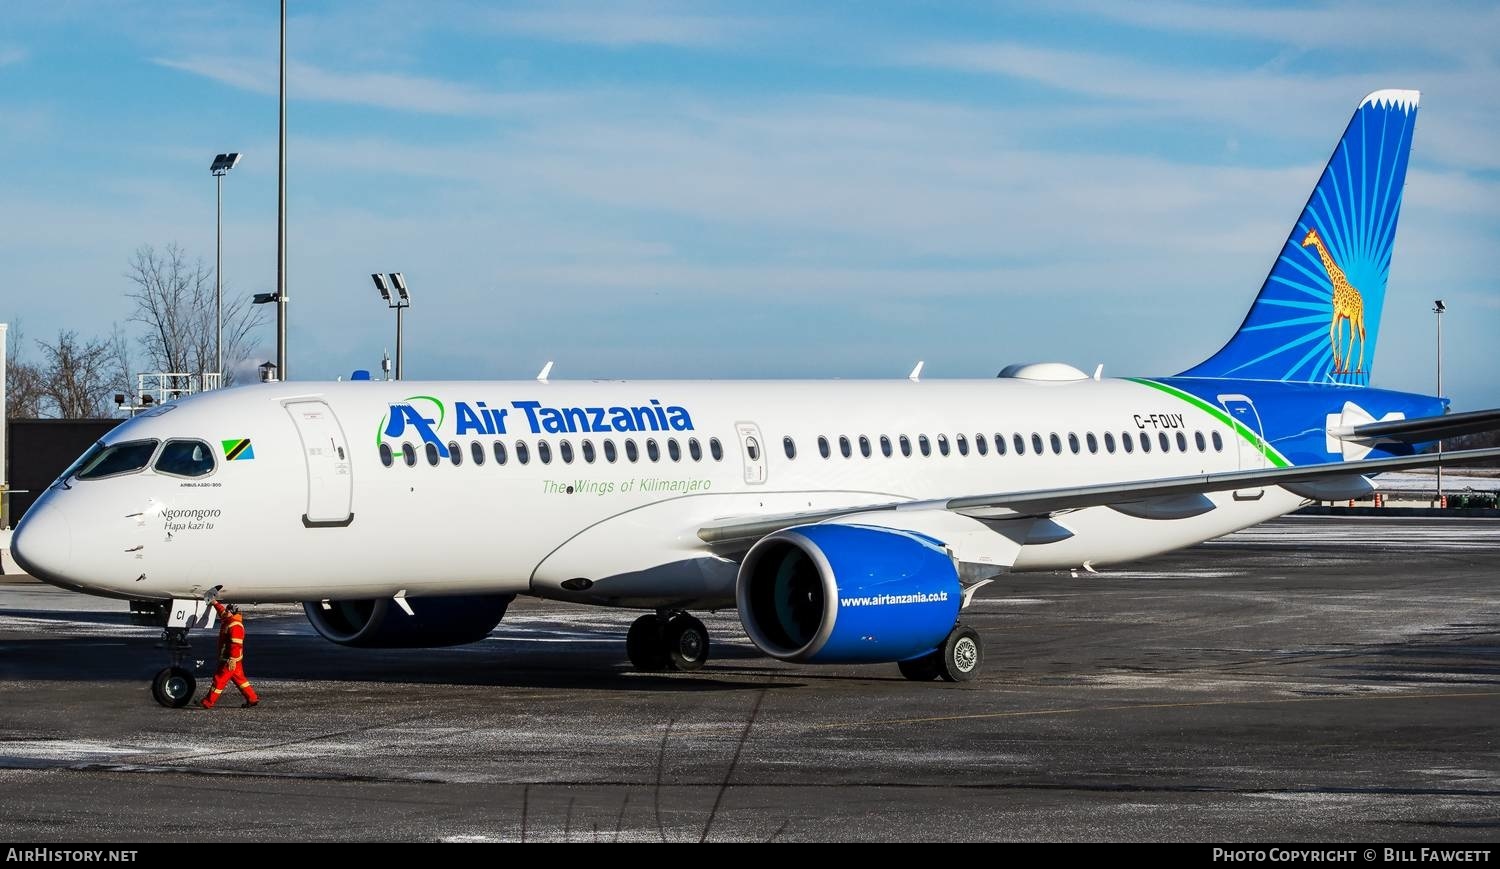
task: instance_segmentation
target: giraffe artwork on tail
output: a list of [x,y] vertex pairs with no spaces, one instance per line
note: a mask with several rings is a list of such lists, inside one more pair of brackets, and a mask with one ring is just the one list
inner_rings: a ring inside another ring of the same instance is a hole
[[[1350,373],[1349,363],[1353,352],[1356,335],[1359,341],[1359,358],[1353,373],[1362,374],[1365,348],[1365,329],[1362,294],[1348,280],[1327,249],[1316,229],[1310,229],[1302,241],[1302,247],[1315,247],[1333,288],[1330,333],[1334,359],[1334,372],[1340,374]],[[1348,348],[1343,347],[1341,324],[1345,321],[1349,323]]]

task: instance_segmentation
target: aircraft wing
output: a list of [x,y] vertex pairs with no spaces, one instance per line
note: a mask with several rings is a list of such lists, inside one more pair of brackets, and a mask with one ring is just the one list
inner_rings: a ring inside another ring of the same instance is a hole
[[1341,437],[1363,440],[1377,440],[1407,442],[1432,441],[1469,434],[1500,429],[1500,408],[1439,416],[1372,422],[1351,427],[1345,432],[1330,432]]
[[698,538],[709,544],[731,544],[754,540],[783,528],[835,519],[848,515],[886,511],[944,510],[991,518],[1045,516],[1093,506],[1124,507],[1135,515],[1149,515],[1149,511],[1140,508],[1171,499],[1189,499],[1206,493],[1286,484],[1295,491],[1299,485],[1327,481],[1337,484],[1369,474],[1443,465],[1467,465],[1500,458],[1500,447],[1453,452],[1275,468],[1209,473],[1174,477],[915,501],[890,502],[768,516],[731,517],[713,521],[697,529]]

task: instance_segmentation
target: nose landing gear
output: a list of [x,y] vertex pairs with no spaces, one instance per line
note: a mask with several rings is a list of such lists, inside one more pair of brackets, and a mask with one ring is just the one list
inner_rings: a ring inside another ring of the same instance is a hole
[[191,651],[191,646],[187,639],[187,628],[166,628],[163,633],[163,639],[171,659],[171,665],[159,671],[152,682],[152,695],[160,705],[170,708],[182,708],[190,702],[196,691],[196,679],[191,670],[184,666]]
[[203,599],[174,599],[164,612],[165,622],[162,637],[163,645],[169,656],[169,665],[156,673],[151,686],[153,699],[166,708],[182,708],[190,703],[196,691],[197,683],[193,671],[199,662],[189,662],[192,650],[188,637],[190,629],[213,627],[215,612],[211,604],[221,588],[216,585]]
[[701,621],[682,611],[663,611],[642,616],[633,623],[627,635],[627,654],[636,669],[645,672],[676,671],[689,672],[701,669],[708,659],[709,637],[706,628]]

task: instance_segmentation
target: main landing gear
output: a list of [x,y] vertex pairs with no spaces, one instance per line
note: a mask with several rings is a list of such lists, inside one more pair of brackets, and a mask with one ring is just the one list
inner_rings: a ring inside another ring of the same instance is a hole
[[906,679],[914,681],[928,681],[940,677],[947,682],[961,682],[973,679],[982,663],[983,647],[979,634],[973,628],[960,624],[955,626],[939,648],[921,657],[899,662],[898,669]]
[[646,672],[670,671],[695,671],[703,667],[709,656],[709,639],[707,630],[701,621],[682,611],[659,611],[658,613],[641,616],[631,626],[627,635],[627,653],[635,669]]
[[152,694],[158,703],[169,708],[182,708],[190,702],[196,690],[196,679],[191,670],[185,665],[192,649],[187,637],[188,628],[164,628],[163,640],[170,657],[171,664],[157,673],[152,683]]

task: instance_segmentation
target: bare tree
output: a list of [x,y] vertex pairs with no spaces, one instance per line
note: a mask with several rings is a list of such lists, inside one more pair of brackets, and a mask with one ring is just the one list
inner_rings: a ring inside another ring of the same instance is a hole
[[109,338],[80,341],[75,331],[60,331],[55,342],[38,341],[43,359],[38,371],[42,381],[43,405],[50,415],[70,419],[110,417],[116,409],[112,396],[124,391],[129,378],[124,336],[116,329]]
[[37,418],[43,415],[44,392],[43,385],[45,381],[37,366],[20,358],[20,350],[24,343],[24,336],[18,325],[12,324],[6,351],[6,414],[8,419],[27,418]]
[[[125,275],[135,286],[128,295],[136,304],[131,319],[146,329],[139,339],[147,363],[158,371],[196,375],[215,371],[215,304],[213,272],[200,258],[189,262],[185,253],[174,243],[160,251],[148,244],[137,249]],[[247,296],[231,297],[226,290],[223,321],[224,381],[230,386],[234,371],[250,356],[252,332],[264,322],[264,313],[251,305]]]

